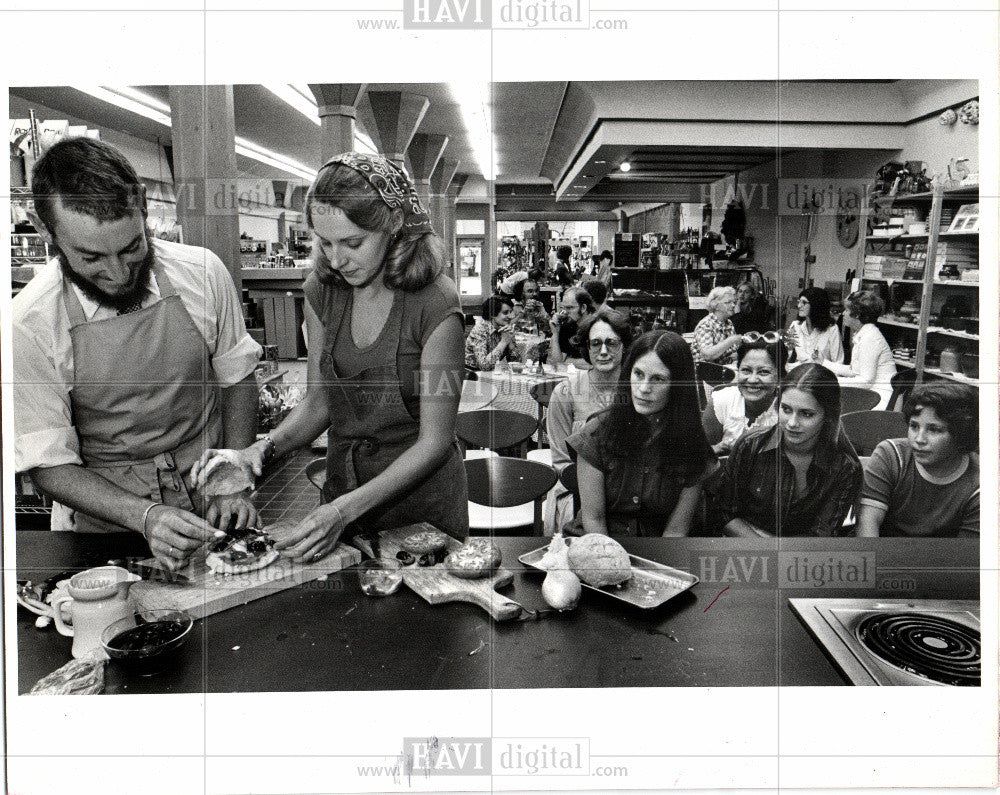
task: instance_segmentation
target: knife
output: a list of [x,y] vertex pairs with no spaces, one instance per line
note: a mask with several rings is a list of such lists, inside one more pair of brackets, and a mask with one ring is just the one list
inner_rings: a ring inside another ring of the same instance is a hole
[[145,580],[181,586],[187,586],[191,585],[190,579],[184,575],[156,565],[151,564],[138,560],[128,559],[125,568],[131,573],[139,575]]

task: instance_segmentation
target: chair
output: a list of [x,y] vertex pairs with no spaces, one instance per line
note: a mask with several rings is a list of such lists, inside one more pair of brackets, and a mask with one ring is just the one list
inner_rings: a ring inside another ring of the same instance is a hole
[[526,442],[534,433],[538,426],[537,419],[525,413],[498,409],[483,409],[475,411],[459,412],[456,421],[456,432],[459,439],[468,447],[483,448],[493,450],[505,450],[520,445],[522,458],[526,451]]
[[[538,462],[515,458],[488,455],[465,460],[469,502],[499,510],[488,512],[488,522],[474,524],[470,509],[470,529],[512,530],[530,526],[535,535],[543,535],[542,504],[545,496],[556,483],[556,475],[552,467]],[[516,514],[502,514],[503,510],[533,504],[532,514],[521,516],[529,520],[515,525],[505,523],[518,518]]]
[[541,381],[531,386],[529,390],[530,397],[538,404],[538,415],[539,443],[542,444],[542,434],[546,431],[545,414],[552,394],[561,381],[556,379],[552,380]]
[[713,362],[696,362],[695,367],[696,382],[699,386],[699,409],[704,410],[707,405],[709,393],[715,388],[729,384],[735,379],[736,373],[731,369]]
[[841,422],[844,431],[859,456],[871,456],[876,446],[883,440],[906,437],[909,426],[905,417],[901,412],[867,410],[842,415]]
[[873,390],[860,387],[841,386],[841,416],[851,413],[870,411],[876,407],[881,399],[881,395]]
[[887,407],[888,410],[893,411],[900,410],[915,386],[916,380],[916,369],[906,369],[900,371],[890,379],[892,391]]

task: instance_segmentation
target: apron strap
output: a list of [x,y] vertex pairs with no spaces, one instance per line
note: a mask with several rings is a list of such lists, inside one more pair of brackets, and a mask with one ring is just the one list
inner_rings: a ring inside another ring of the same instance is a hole
[[85,314],[82,305],[72,284],[64,274],[63,276],[63,303],[68,315],[71,327],[82,325],[87,322]]

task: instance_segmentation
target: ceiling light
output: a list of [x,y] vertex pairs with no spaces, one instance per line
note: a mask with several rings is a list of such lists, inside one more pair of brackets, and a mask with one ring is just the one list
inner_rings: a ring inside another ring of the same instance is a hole
[[[171,128],[171,111],[169,106],[158,99],[131,88],[119,88],[71,86],[75,89],[120,108],[143,116]],[[305,165],[238,136],[235,140],[235,149],[236,153],[295,175],[310,181],[314,179],[317,172]]]
[[620,171],[625,172],[629,172],[631,169],[631,164],[627,161],[623,161],[619,167]]
[[266,84],[262,86],[306,117],[317,126],[322,125],[319,117],[318,106],[307,85],[281,84]]
[[459,106],[474,157],[484,178],[491,181],[495,179],[496,156],[492,126],[492,118],[490,104],[490,87],[488,83],[467,82],[449,83],[451,92]]

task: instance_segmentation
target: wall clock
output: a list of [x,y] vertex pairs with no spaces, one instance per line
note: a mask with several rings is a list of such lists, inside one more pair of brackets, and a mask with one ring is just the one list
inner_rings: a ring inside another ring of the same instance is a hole
[[837,239],[842,246],[849,249],[857,243],[859,236],[859,217],[856,213],[849,210],[842,209],[838,212],[836,220],[836,235]]

